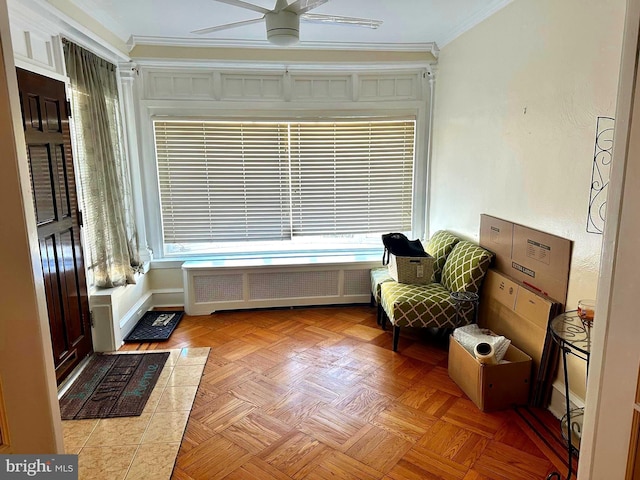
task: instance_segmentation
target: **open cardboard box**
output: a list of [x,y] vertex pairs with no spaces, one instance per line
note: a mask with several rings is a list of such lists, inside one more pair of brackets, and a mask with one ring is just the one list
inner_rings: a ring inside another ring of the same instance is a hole
[[532,362],[532,358],[511,344],[503,358],[509,363],[502,363],[495,365],[482,364],[451,335],[449,349],[448,374],[482,412],[504,409],[516,404],[520,405],[527,404],[529,396]]

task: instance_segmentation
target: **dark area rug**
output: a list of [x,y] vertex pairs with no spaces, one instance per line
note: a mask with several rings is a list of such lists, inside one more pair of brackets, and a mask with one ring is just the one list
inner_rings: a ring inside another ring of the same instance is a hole
[[167,340],[173,332],[184,315],[184,311],[154,311],[147,311],[134,328],[124,340],[124,342],[154,342]]
[[83,370],[60,400],[61,416],[63,420],[139,416],[142,412],[169,355],[168,351],[159,353],[94,355]]

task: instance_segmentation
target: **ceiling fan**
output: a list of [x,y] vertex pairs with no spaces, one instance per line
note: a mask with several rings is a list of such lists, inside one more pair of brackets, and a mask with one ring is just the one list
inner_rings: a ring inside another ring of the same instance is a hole
[[223,3],[247,9],[263,14],[263,16],[258,18],[200,29],[190,32],[196,34],[205,34],[266,21],[267,38],[271,43],[281,46],[293,45],[299,41],[299,25],[301,20],[310,23],[334,24],[363,27],[375,29],[381,25],[383,21],[351,17],[306,13],[311,10],[329,1],[330,0],[296,0],[290,4],[285,0],[277,0],[275,7],[271,10],[240,0],[213,0]]

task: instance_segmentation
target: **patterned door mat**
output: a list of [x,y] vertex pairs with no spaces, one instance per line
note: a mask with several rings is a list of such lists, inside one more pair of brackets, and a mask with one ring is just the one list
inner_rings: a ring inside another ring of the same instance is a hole
[[94,355],[60,400],[61,417],[63,420],[139,416],[142,412],[169,355],[168,351],[163,353],[127,354],[114,354]]
[[156,310],[146,312],[134,328],[124,340],[126,342],[154,342],[167,340],[173,332],[184,315],[184,311],[161,311]]

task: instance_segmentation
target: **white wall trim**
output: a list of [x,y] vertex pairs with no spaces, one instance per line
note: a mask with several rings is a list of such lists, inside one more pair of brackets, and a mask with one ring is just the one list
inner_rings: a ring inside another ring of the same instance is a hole
[[30,24],[38,26],[38,30],[50,33],[54,35],[61,35],[84,47],[105,59],[113,63],[130,60],[128,55],[106,41],[89,29],[63,13],[44,0],[8,0],[10,19],[17,18]]
[[196,59],[180,59],[149,57],[135,57],[135,63],[141,67],[163,69],[209,69],[233,71],[262,71],[285,70],[292,72],[307,72],[311,73],[318,72],[378,72],[387,71],[400,72],[431,68],[435,61],[425,61],[370,63],[360,63],[356,64],[312,61],[308,62],[286,62],[282,61],[266,62],[253,62],[240,60],[236,61],[226,61],[207,59],[200,60]]
[[[237,48],[265,48],[279,50],[287,50],[292,47],[278,47],[265,40],[214,39],[208,38],[168,37],[132,35],[127,42],[130,51],[138,45],[144,45],[177,47],[214,47]],[[414,52],[428,52],[437,58],[440,50],[435,42],[413,43],[373,43],[305,41],[295,46],[295,50],[342,50],[375,51]]]
[[3,165],[0,180],[0,198],[6,209],[2,226],[4,234],[0,236],[0,246],[3,252],[3,275],[0,281],[0,303],[4,308],[0,320],[0,382],[2,386],[2,453],[64,453],[63,433],[56,390],[54,359],[47,311],[45,290],[31,190],[31,185],[11,36],[10,18],[6,2],[0,2],[0,121],[3,127],[0,136],[3,152]]
[[31,62],[15,57],[15,66],[34,73],[48,77],[52,79],[60,81],[66,84],[68,83],[68,78],[66,75],[54,72],[46,68],[36,65]]
[[[551,396],[548,409],[555,417],[559,419],[566,415],[566,406],[565,393],[564,391],[565,387],[562,381],[556,380],[552,385]],[[582,399],[570,390],[569,394],[570,398],[570,409],[581,408],[585,408],[584,400]]]
[[[160,68],[142,67],[137,79],[139,99],[137,133],[140,150],[142,184],[134,187],[134,194],[144,198],[147,241],[156,258],[163,257],[161,223],[154,144],[153,121],[156,117],[184,117],[205,119],[240,118],[315,118],[345,116],[411,115],[416,118],[416,157],[414,192],[414,235],[421,236],[425,230],[425,212],[421,199],[426,198],[426,169],[430,96],[431,90],[426,79],[431,68],[394,70],[338,71],[328,70],[312,71],[276,69],[272,66],[270,70],[230,70],[209,68]],[[327,82],[335,79],[342,80],[346,90],[339,98],[312,94],[309,98],[297,98],[292,92],[297,82]],[[225,91],[225,78],[236,80],[247,79],[280,83],[276,94],[259,96],[246,95],[243,91]],[[391,94],[382,90],[381,85],[395,85],[405,84],[406,89],[391,89]]]
[[485,8],[466,20],[466,21],[448,32],[440,38],[436,39],[438,45],[442,48],[455,39],[494,14],[495,13],[513,1],[514,0],[492,0]]
[[158,289],[152,290],[153,300],[153,307],[184,307],[184,290],[181,288],[176,288],[172,289],[166,288],[168,289]]
[[142,296],[136,303],[119,321],[122,338],[123,339],[130,333],[138,322],[146,312],[155,306],[153,302],[153,292],[151,291]]
[[640,26],[640,0],[627,0],[627,6],[616,110],[616,124],[611,175],[608,197],[596,312],[598,321],[594,323],[582,442],[579,463],[580,479],[624,478],[628,459],[639,363],[637,341],[640,336],[636,312],[636,291],[640,261],[637,252],[636,238],[640,227],[635,211],[637,200],[640,141],[640,130],[637,125],[640,118],[640,95],[638,50]]

